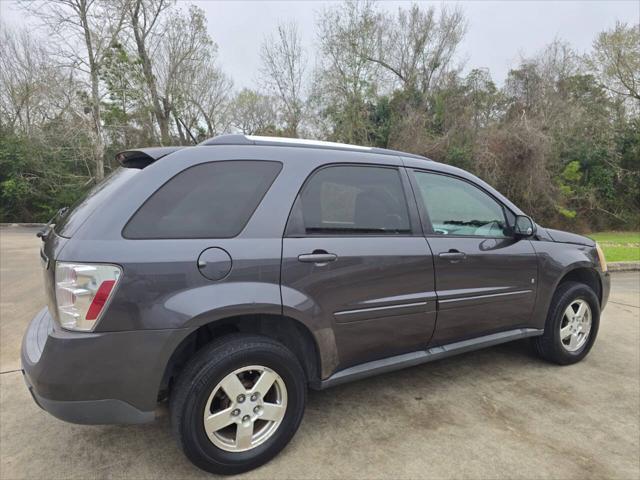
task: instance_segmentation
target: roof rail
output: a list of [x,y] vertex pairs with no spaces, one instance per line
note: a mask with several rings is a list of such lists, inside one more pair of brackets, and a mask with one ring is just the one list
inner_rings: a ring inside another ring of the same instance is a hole
[[208,146],[217,145],[253,145],[276,146],[285,146],[342,150],[347,150],[364,151],[372,153],[417,158],[425,160],[430,160],[422,156],[399,151],[379,148],[324,141],[283,137],[261,136],[237,134],[230,134],[217,136],[206,140],[199,144]]

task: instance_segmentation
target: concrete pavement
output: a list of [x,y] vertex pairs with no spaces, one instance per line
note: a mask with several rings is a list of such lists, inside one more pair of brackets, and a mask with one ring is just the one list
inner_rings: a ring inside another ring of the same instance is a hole
[[[568,479],[601,478],[640,479],[640,273],[614,273],[611,300],[603,315],[598,341],[585,361],[569,367],[551,366],[533,357],[524,342],[512,343],[318,392],[311,392],[302,426],[289,446],[274,461],[242,477],[259,479],[342,478],[539,478]],[[153,424],[138,426],[80,426],[63,423],[37,408],[29,395],[19,372],[20,339],[31,317],[44,305],[35,229],[0,228],[0,382],[0,479],[45,478],[212,478],[189,463],[176,448],[166,415]]]

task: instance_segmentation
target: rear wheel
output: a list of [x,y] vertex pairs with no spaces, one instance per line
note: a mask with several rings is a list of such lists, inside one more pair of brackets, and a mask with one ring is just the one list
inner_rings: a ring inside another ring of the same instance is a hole
[[306,397],[306,387],[304,373],[296,357],[284,346],[268,338],[250,335],[233,335],[220,340],[206,347],[191,360],[179,377],[171,401],[172,424],[179,444],[188,458],[197,466],[209,472],[221,474],[236,474],[255,468],[271,459],[284,448],[295,433],[302,418]]
[[563,365],[575,363],[583,359],[589,352],[595,341],[599,326],[600,310],[598,298],[591,288],[584,284],[576,282],[565,282],[559,286],[552,300],[545,326],[545,330],[543,335],[533,340],[536,351],[544,360]]

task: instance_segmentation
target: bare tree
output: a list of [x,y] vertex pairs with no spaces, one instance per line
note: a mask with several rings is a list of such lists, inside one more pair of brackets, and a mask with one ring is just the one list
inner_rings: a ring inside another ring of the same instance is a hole
[[260,71],[265,86],[268,91],[279,99],[284,111],[283,115],[285,127],[285,132],[288,136],[297,137],[303,114],[304,101],[302,92],[304,75],[306,67],[306,57],[302,47],[297,25],[292,22],[278,25],[276,35],[269,36],[263,41],[261,49],[261,59],[262,63]]
[[363,57],[378,64],[399,81],[404,89],[411,89],[425,94],[440,81],[451,68],[453,57],[466,31],[466,23],[462,11],[457,8],[450,10],[444,7],[438,16],[433,6],[425,9],[414,3],[408,10],[400,8],[395,18],[388,15],[378,17],[377,30],[371,40],[377,44],[375,55],[368,49],[361,51]]
[[640,24],[634,25],[628,25],[624,23],[618,22],[615,27],[611,30],[600,33],[593,45],[593,52],[588,58],[587,63],[604,88],[617,95],[640,101]]
[[232,107],[232,126],[239,130],[244,134],[250,135],[257,134],[274,134],[275,126],[277,118],[273,105],[273,99],[249,89],[242,89],[233,100]]
[[518,117],[520,121],[526,122],[534,118],[539,118],[540,122],[549,125],[559,116],[563,120],[565,111],[567,107],[564,88],[572,77],[580,73],[577,54],[566,42],[555,39],[535,56],[528,58],[522,58],[519,67],[511,70],[506,80],[504,90],[509,99],[510,109],[509,116]]
[[50,46],[55,49],[53,53],[72,67],[85,73],[89,79],[90,91],[89,98],[92,128],[94,136],[94,147],[95,177],[98,182],[104,177],[104,152],[105,146],[100,105],[101,98],[99,73],[105,53],[109,45],[115,41],[121,30],[124,18],[124,11],[114,8],[114,3],[109,0],[51,0],[47,1],[33,0],[23,0],[21,4],[27,11],[38,17],[47,28],[53,42]]
[[196,71],[192,85],[189,89],[188,96],[189,103],[194,106],[206,125],[206,134],[210,137],[226,132],[230,126],[230,97],[233,84],[232,80],[212,63],[209,63]]
[[169,109],[164,106],[160,96],[152,61],[152,47],[157,40],[157,36],[161,35],[160,31],[163,27],[162,14],[174,4],[173,0],[124,0],[124,6],[128,17],[128,21],[132,31],[139,59],[150,96],[153,112],[159,125],[162,144],[166,145],[170,143],[169,124],[170,118]]
[[369,124],[367,103],[375,97],[380,78],[380,66],[367,59],[375,54],[375,46],[371,41],[378,27],[379,15],[373,1],[347,1],[335,7],[326,9],[319,13],[317,23],[319,48],[321,55],[319,67],[315,73],[313,92],[313,101],[320,104],[317,109],[331,116],[334,130],[330,136],[333,140],[355,143],[368,143]]
[[[2,24],[0,31],[0,125],[9,132],[24,136],[34,143],[50,135],[54,131],[53,139],[57,141],[66,138],[86,136],[86,118],[83,113],[86,106],[85,100],[74,92],[82,88],[82,83],[75,81],[74,72],[71,68],[61,68],[50,56],[43,42],[26,29],[17,30]],[[83,149],[82,154],[91,156],[92,152]],[[54,128],[42,128],[54,124]],[[92,176],[92,169],[88,169],[88,173]]]
[[3,24],[0,33],[0,111],[3,123],[8,128],[28,135],[49,116],[53,114],[50,110],[50,103],[47,99],[51,93],[51,86],[56,84],[59,76],[51,61],[43,45],[37,42],[27,30],[18,31]]
[[[186,11],[173,9],[174,0],[129,0],[129,21],[135,45],[149,94],[152,109],[160,130],[161,143],[165,145],[171,143],[172,122],[182,144],[191,142],[182,126],[183,122],[190,127],[198,128],[198,121],[196,112],[208,109],[211,115],[211,105],[205,105],[203,98],[207,96],[199,92],[194,95],[194,82],[198,81],[202,82],[204,73],[216,73],[216,77],[222,78],[214,64],[217,47],[208,34],[205,15],[202,9],[191,5]],[[196,109],[190,102],[198,96],[199,105]],[[224,90],[227,84],[223,81],[217,85]],[[208,86],[207,91],[211,94],[216,88]],[[211,116],[208,124],[213,125]]]
[[[159,40],[154,59],[154,70],[156,74],[165,117],[173,116],[181,141],[190,143],[191,140],[186,138],[181,126],[181,122],[193,92],[195,79],[202,74],[205,70],[209,73],[214,73],[215,67],[215,57],[217,46],[208,35],[205,14],[200,8],[192,6],[185,12],[172,12],[171,17],[167,19],[163,35]],[[213,77],[210,81],[216,81]]]

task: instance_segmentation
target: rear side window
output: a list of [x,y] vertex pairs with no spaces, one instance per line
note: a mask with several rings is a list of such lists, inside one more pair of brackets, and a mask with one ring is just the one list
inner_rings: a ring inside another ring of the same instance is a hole
[[351,235],[366,234],[395,234],[410,233],[411,229],[405,196],[398,170],[393,168],[362,166],[334,166],[324,168],[314,173],[306,183],[293,209],[287,234]]
[[133,216],[123,231],[124,237],[133,239],[188,238],[229,238],[238,235],[246,224],[282,168],[281,163],[264,161],[224,161],[201,164],[187,169],[175,176],[156,191]]
[[56,232],[59,236],[70,238],[91,214],[98,209],[103,202],[108,201],[109,197],[126,184],[140,172],[136,170],[125,168],[117,168],[101,182],[88,191],[70,208],[65,209],[52,220]]

